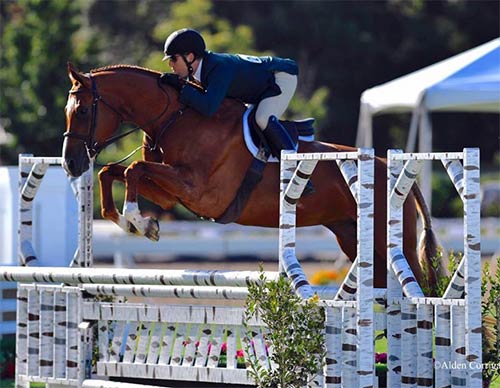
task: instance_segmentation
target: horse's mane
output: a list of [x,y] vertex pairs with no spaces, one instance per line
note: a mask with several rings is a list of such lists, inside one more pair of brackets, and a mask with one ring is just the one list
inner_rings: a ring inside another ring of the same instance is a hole
[[[107,71],[131,71],[140,73],[151,76],[152,75],[157,75],[161,74],[160,72],[143,67],[134,65],[120,64],[114,64],[90,70],[90,74],[94,74]],[[230,98],[226,98],[222,104],[223,108],[226,112],[234,112],[239,115],[241,110],[245,108],[243,103],[239,100]]]
[[120,64],[116,64],[114,65],[110,65],[91,70],[90,73],[93,74],[106,71],[117,70],[129,70],[142,73],[145,73],[149,75],[155,75],[160,74],[160,72],[143,67],[132,65]]

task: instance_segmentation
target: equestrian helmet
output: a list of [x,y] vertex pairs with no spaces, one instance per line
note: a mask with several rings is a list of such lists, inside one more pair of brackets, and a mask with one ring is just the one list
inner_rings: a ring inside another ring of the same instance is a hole
[[164,51],[165,55],[163,59],[164,60],[168,59],[173,56],[179,54],[183,55],[189,53],[194,53],[197,58],[202,57],[205,51],[206,47],[204,40],[200,33],[198,31],[191,29],[186,28],[175,31],[169,35],[165,42]]

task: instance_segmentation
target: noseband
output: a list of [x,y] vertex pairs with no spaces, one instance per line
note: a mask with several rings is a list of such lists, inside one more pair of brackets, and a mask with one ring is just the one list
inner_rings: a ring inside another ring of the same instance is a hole
[[[94,77],[90,74],[90,78],[92,86],[92,92],[93,98],[91,116],[91,122],[89,130],[86,135],[75,133],[69,131],[64,133],[62,137],[69,138],[73,138],[82,141],[86,148],[89,158],[89,159],[94,158],[106,147],[124,137],[140,129],[139,125],[126,132],[113,136],[101,143],[96,142],[95,137],[97,122],[99,102],[101,102],[114,112],[120,119],[120,124],[124,122],[122,114],[99,95]],[[152,146],[149,146],[150,149],[155,150],[161,137],[165,132],[169,128],[174,124],[178,117],[184,113],[186,107],[183,107],[172,114],[171,118],[167,122],[161,129]],[[159,116],[147,124],[149,125],[160,119],[167,110],[170,103],[170,96],[161,88],[162,91],[167,95],[169,102]],[[79,90],[69,91],[69,94],[75,94],[79,92]],[[132,155],[131,154],[126,157],[118,162],[122,162]],[[153,139],[148,139],[152,142]],[[139,150],[142,146],[138,148]]]

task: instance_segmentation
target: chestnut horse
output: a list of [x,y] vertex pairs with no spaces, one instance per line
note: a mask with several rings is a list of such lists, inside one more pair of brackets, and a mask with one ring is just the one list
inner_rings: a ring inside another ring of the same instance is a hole
[[[144,235],[153,240],[158,239],[158,225],[155,219],[141,217],[137,203],[138,194],[169,210],[179,202],[198,215],[209,218],[216,218],[224,212],[233,199],[252,160],[242,137],[242,116],[246,107],[236,100],[226,99],[213,117],[205,117],[191,109],[184,109],[178,100],[178,92],[169,86],[158,83],[160,73],[139,67],[121,65],[104,67],[87,74],[80,73],[68,62],[68,74],[72,84],[65,110],[67,123],[63,148],[64,168],[72,177],[79,177],[89,166],[89,158],[94,158],[98,151],[111,142],[122,121],[133,122],[144,131],[143,160],[133,162],[128,167],[121,165],[106,166],[99,173],[102,217],[114,222],[126,231]],[[297,205],[297,226],[323,225],[334,233],[343,252],[352,260],[356,258],[357,228],[356,205],[335,161],[322,161],[316,168],[311,178],[315,188],[315,193],[300,199]],[[429,289],[433,288],[435,278],[428,262],[435,249],[429,246],[431,238],[425,238],[417,257],[416,218],[418,209],[423,215],[425,237],[433,237],[427,208],[416,184],[404,204],[404,253],[418,281]],[[263,178],[253,191],[245,208],[236,222],[245,225],[277,227],[279,218],[279,167],[276,162],[265,166]],[[386,162],[378,157],[375,162],[375,283],[375,287],[385,287],[386,279]],[[356,151],[351,147],[314,141],[300,143],[298,152],[325,152]],[[127,188],[123,215],[118,212],[112,196],[112,183],[116,180],[123,182]]]

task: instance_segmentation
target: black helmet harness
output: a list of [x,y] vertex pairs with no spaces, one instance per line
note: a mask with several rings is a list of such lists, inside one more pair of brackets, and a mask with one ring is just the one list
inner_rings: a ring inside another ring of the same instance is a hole
[[196,60],[197,58],[197,56],[195,55],[193,60],[192,61],[188,61],[186,54],[179,54],[185,63],[188,70],[188,80],[192,80],[194,71],[192,65]]

